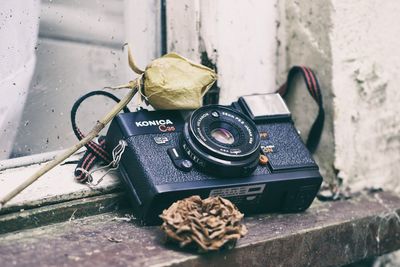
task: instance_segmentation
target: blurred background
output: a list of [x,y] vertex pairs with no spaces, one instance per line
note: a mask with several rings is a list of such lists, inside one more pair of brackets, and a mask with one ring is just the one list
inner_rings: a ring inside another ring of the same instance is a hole
[[[87,1],[53,1],[45,0],[11,1],[7,0],[0,3],[1,38],[0,51],[1,59],[0,85],[0,127],[2,134],[0,145],[0,159],[23,156],[62,149],[71,145],[77,140],[72,131],[70,121],[70,110],[75,100],[87,92],[107,86],[125,83],[131,78],[127,72],[127,60],[121,48],[127,40],[127,23],[128,19],[124,19],[124,11],[132,5],[122,0],[102,1],[91,0]],[[101,97],[95,97],[86,102],[79,111],[78,116],[79,125],[84,130],[90,130],[90,126],[114,104]],[[151,58],[156,56],[154,48],[150,44],[149,49],[151,53],[143,53],[137,58],[143,63],[143,58],[150,54]],[[154,1],[147,1],[148,6],[154,10]],[[147,29],[150,33],[155,24],[148,21],[151,26]],[[156,18],[155,14],[151,14],[155,23]],[[137,27],[143,27],[140,22]]]

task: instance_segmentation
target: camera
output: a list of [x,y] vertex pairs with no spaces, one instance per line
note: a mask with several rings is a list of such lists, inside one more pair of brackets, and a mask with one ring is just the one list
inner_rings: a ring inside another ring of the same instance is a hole
[[207,105],[196,110],[185,120],[181,112],[174,110],[149,111],[144,109],[128,113],[121,113],[112,121],[106,137],[106,148],[111,151],[123,139],[127,144],[120,162],[121,177],[131,199],[135,215],[147,224],[156,224],[160,222],[158,215],[176,201],[196,194],[204,198],[211,196],[219,196],[229,199],[245,214],[272,212],[296,212],[305,210],[310,206],[316,195],[322,182],[318,166],[307,149],[293,123],[290,112],[279,94],[245,95],[229,106],[215,105]]

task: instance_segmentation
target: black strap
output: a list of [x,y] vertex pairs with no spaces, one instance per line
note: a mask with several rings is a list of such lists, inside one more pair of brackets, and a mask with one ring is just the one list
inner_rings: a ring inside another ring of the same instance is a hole
[[[87,181],[89,177],[88,177],[87,173],[81,171],[80,169],[85,169],[83,170],[89,171],[97,162],[102,161],[108,163],[111,161],[111,157],[106,150],[105,139],[102,135],[98,139],[98,144],[94,141],[90,141],[86,146],[87,150],[82,158],[78,163],[74,172],[76,180],[83,183]],[[100,95],[110,98],[116,102],[120,102],[120,99],[114,95],[105,91],[96,90],[88,93],[80,97],[74,104],[71,110],[71,121],[73,130],[75,134],[79,140],[83,139],[85,136],[80,130],[77,126],[76,121],[76,114],[79,107],[86,99],[93,96]],[[124,107],[123,112],[130,112],[129,108]]]
[[313,70],[307,67],[303,66],[293,66],[290,70],[288,75],[287,82],[279,88],[278,92],[284,97],[288,92],[292,86],[292,82],[293,82],[296,75],[301,74],[306,84],[308,90],[310,94],[317,104],[319,108],[317,117],[314,122],[310,130],[307,140],[306,145],[311,153],[315,152],[320,140],[324,126],[325,114],[321,92],[318,80]]

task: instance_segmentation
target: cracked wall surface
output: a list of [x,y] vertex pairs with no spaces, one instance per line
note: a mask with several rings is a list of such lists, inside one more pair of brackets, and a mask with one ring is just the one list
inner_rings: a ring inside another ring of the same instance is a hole
[[[400,169],[400,90],[398,90],[400,65],[400,54],[397,50],[400,46],[400,26],[399,22],[400,2],[394,1],[361,0],[357,1],[331,0],[315,1],[298,1],[280,0],[279,5],[280,20],[278,34],[278,80],[284,80],[289,67],[296,64],[304,64],[316,70],[321,83],[328,116],[325,125],[324,134],[317,152],[316,157],[326,181],[330,181],[337,176],[355,193],[365,187],[381,187],[385,190],[400,192],[400,180],[398,176]],[[297,82],[298,87],[289,100],[289,105],[295,116],[296,121],[305,136],[310,123],[309,117],[316,112],[311,99],[304,88]],[[398,253],[381,258],[376,262],[376,266],[398,266],[400,257]]]
[[[326,0],[298,1],[280,0],[279,5],[280,15],[278,37],[278,80],[284,80],[288,69],[292,65],[301,64],[309,66],[315,70],[321,82],[327,116],[324,133],[316,155],[317,160],[322,169],[322,173],[328,181],[337,176],[356,191],[366,186],[378,186],[400,192],[400,180],[396,178],[400,170],[400,104],[400,94],[397,88],[400,78],[398,74],[400,67],[400,53],[396,52],[400,44],[400,27],[398,15],[400,8],[400,2],[371,0],[365,1]],[[296,121],[305,136],[316,110],[315,106],[304,88],[299,84],[289,100],[289,105],[295,116]]]
[[221,88],[220,95],[220,104],[227,104],[237,100],[238,96],[260,93],[274,92],[277,88],[275,84],[276,62],[276,27],[275,23],[277,14],[276,0],[271,1],[207,0],[182,0],[179,5],[169,4],[176,1],[167,0],[167,21],[168,51],[174,51],[199,62],[202,53],[206,52],[210,62],[218,67],[218,76],[217,85]]
[[367,186],[378,186],[400,192],[400,181],[397,176],[400,171],[400,93],[398,89],[400,65],[400,54],[397,50],[400,46],[400,26],[399,22],[400,2],[396,1],[354,1],[334,0],[333,4],[331,41],[332,51],[332,83],[334,91],[336,152],[335,166],[340,170],[339,175],[355,189]]
[[[354,190],[358,190],[363,187],[376,186],[389,190],[400,192],[400,181],[398,175],[400,171],[400,93],[398,89],[400,65],[400,53],[398,52],[400,27],[399,21],[400,1],[354,1],[334,0],[333,5],[333,30],[331,34],[331,41],[333,54],[332,83],[334,90],[336,153],[335,166],[340,170],[338,174]],[[374,266],[400,266],[400,251],[379,258]]]
[[[278,47],[278,55],[277,84],[282,83],[286,80],[286,76],[290,67],[296,65],[305,65],[312,68],[317,74],[321,86],[326,115],[323,133],[317,150],[314,156],[320,167],[321,173],[325,180],[332,183],[335,177],[334,160],[334,153],[332,85],[332,55],[329,34],[332,25],[330,17],[331,13],[331,2],[327,0],[295,1],[285,0],[279,0]],[[304,140],[306,139],[310,128],[317,115],[317,106],[309,94],[304,83],[299,79],[292,88],[287,98],[287,101],[297,128],[299,129]]]

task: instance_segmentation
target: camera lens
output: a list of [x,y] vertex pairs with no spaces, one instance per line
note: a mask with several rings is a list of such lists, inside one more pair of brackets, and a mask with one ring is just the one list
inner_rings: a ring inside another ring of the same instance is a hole
[[183,140],[182,145],[185,152],[200,169],[218,176],[225,176],[234,177],[247,175],[254,171],[258,162],[260,143],[258,131],[255,124],[250,118],[236,110],[224,106],[216,105],[209,105],[194,111],[185,125],[183,133]]
[[222,128],[216,128],[211,131],[211,136],[216,140],[221,143],[226,144],[230,144],[234,143],[234,138],[231,132],[229,132],[229,130]]

